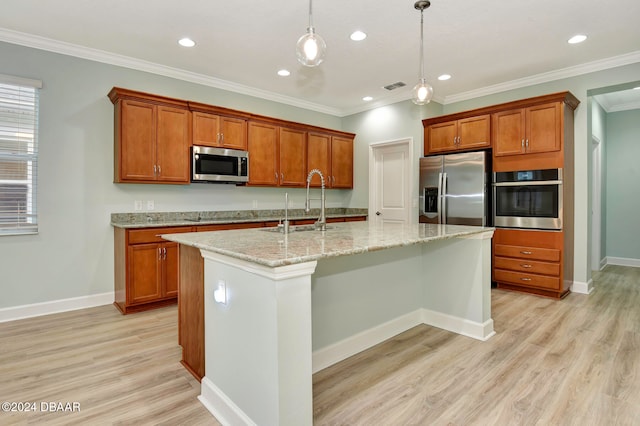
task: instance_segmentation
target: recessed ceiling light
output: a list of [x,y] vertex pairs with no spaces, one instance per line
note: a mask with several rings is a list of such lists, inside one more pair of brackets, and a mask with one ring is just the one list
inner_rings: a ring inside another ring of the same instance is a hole
[[569,44],[575,44],[580,43],[586,40],[588,36],[579,34],[580,35],[576,35],[570,38],[568,41]]
[[361,99],[364,101],[368,101],[366,102],[373,100],[373,97],[369,96],[366,96]]
[[451,77],[451,75],[447,74],[443,74],[438,77],[438,80],[443,81],[449,80]]
[[277,73],[279,76],[283,76],[284,77],[289,76],[291,74],[290,71],[289,71],[285,69],[282,69],[277,72]]
[[367,36],[367,34],[361,31],[357,30],[358,31],[354,31],[350,36],[350,39],[354,41],[360,41],[364,40]]
[[194,47],[196,43],[193,40],[189,38],[183,38],[179,40],[178,41],[178,42],[181,46],[186,47]]

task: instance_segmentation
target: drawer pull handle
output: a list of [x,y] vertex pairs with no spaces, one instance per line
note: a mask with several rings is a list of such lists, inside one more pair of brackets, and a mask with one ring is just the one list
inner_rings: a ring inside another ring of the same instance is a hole
[[532,268],[532,265],[528,264],[521,264],[520,266],[524,268]]
[[530,251],[520,251],[521,254],[527,255],[531,255],[533,253]]
[[522,281],[531,281],[531,278],[521,278]]

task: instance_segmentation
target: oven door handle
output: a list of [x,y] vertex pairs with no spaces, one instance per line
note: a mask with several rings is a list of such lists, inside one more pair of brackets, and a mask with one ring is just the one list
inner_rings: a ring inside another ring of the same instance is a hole
[[531,181],[509,182],[505,182],[493,183],[492,185],[496,187],[524,186],[533,186],[558,185],[562,185],[562,180],[552,180],[550,181]]

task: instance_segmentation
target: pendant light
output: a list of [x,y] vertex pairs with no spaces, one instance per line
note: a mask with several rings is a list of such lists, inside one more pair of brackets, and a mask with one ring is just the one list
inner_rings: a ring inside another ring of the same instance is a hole
[[309,25],[305,34],[299,38],[296,47],[296,53],[298,61],[304,66],[313,67],[317,66],[323,62],[326,49],[326,44],[322,37],[315,33],[312,20],[312,0],[309,0]]
[[413,90],[413,94],[412,101],[418,105],[424,105],[430,102],[433,96],[433,87],[427,83],[424,77],[424,57],[423,16],[424,9],[430,7],[430,1],[426,0],[419,0],[414,5],[415,9],[420,10],[421,16],[420,45],[420,78]]

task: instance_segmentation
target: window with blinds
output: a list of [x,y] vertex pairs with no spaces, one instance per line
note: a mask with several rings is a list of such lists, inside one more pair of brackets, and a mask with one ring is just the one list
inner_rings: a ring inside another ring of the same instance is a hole
[[38,110],[38,90],[41,86],[41,82],[0,75],[0,235],[31,234],[38,232],[36,193],[37,174]]

